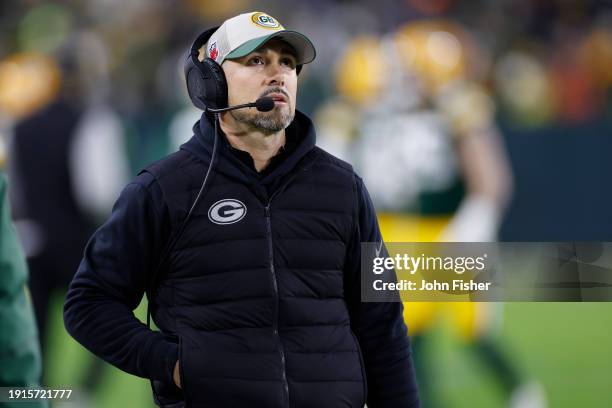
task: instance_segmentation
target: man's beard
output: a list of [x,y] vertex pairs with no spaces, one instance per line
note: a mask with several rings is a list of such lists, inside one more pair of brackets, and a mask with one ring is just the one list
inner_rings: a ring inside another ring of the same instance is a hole
[[272,111],[266,112],[261,112],[257,111],[253,112],[249,109],[241,109],[230,111],[231,116],[239,123],[243,123],[266,134],[272,134],[288,127],[293,120],[295,115],[288,104],[282,108],[275,107]]

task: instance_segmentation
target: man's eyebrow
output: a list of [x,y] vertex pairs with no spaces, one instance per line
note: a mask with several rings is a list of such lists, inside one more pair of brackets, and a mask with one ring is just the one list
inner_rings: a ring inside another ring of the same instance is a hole
[[281,54],[288,54],[295,58],[297,58],[297,54],[294,49],[290,48],[282,48],[281,50]]
[[[297,53],[293,48],[289,47],[284,47],[280,49],[280,53],[289,55],[297,59]],[[253,54],[260,53],[261,53],[266,50],[271,49],[273,48],[268,46],[264,46],[252,52]]]

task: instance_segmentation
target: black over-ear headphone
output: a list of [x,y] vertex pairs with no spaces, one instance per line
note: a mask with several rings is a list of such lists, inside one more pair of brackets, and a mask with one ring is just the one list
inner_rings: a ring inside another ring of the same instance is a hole
[[213,27],[199,35],[194,42],[186,58],[184,69],[185,76],[188,93],[191,100],[196,107],[202,110],[207,108],[217,109],[227,107],[228,99],[227,83],[223,70],[219,64],[211,58],[205,57],[203,61],[198,60],[200,48],[205,45],[208,40],[219,27]]

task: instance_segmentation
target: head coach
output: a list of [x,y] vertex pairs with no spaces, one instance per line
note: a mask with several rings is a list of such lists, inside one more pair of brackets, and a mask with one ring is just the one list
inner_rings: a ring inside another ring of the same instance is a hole
[[[205,112],[193,128],[194,136],[172,154],[146,168],[122,191],[109,218],[91,238],[65,300],[64,321],[70,334],[92,352],[126,372],[152,380],[155,403],[168,407],[332,407],[407,408],[420,406],[401,302],[365,303],[360,297],[361,242],[382,242],[374,209],[363,183],[351,166],[315,146],[315,131],[311,120],[296,109],[297,77],[303,65],[315,59],[314,45],[299,32],[285,30],[277,20],[263,12],[241,14],[198,36],[186,60],[185,72],[190,99]],[[152,331],[132,314],[146,292],[151,315],[160,331]]]

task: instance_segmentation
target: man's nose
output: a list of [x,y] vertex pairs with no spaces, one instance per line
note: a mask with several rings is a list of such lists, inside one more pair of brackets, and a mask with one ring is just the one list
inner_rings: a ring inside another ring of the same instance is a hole
[[284,86],[285,80],[285,74],[282,65],[278,62],[274,63],[268,65],[267,70],[268,70],[267,83],[272,84]]

